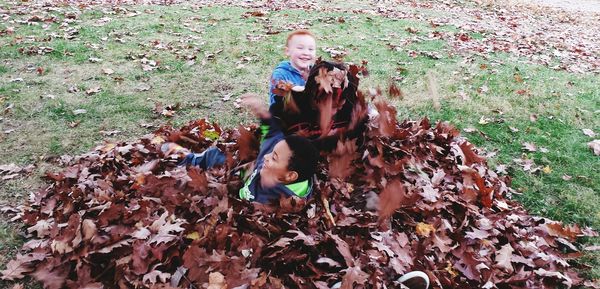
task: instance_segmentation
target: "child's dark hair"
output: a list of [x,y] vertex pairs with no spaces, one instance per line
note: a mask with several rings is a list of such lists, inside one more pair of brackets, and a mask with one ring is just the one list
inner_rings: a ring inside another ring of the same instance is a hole
[[306,138],[295,135],[288,135],[284,139],[292,152],[288,165],[288,170],[298,172],[298,181],[302,181],[310,179],[314,175],[319,157],[319,153],[310,140]]

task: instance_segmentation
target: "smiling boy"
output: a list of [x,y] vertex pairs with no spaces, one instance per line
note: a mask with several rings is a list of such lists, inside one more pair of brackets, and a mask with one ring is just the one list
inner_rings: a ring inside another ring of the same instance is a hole
[[[280,126],[278,120],[272,117],[265,105],[257,96],[249,95],[243,97],[242,104],[254,112],[261,121],[261,127],[265,128],[266,133],[262,142],[256,162],[250,176],[245,182],[239,193],[240,198],[261,203],[268,203],[278,199],[283,196],[291,196],[303,198],[309,198],[312,192],[313,179],[319,155],[317,151],[308,139],[296,135],[284,136]],[[173,153],[185,153],[185,157],[179,164],[197,166],[205,169],[225,164],[225,155],[216,147],[212,147],[201,153],[190,153],[173,143],[164,143],[161,150],[167,155]]]
[[290,83],[293,86],[304,86],[310,69],[314,65],[316,58],[316,40],[313,34],[307,30],[296,30],[289,34],[286,41],[285,54],[288,58],[288,60],[280,62],[278,66],[272,72],[270,84],[270,105],[276,102],[277,98],[284,97],[281,95],[277,95],[275,89],[280,82]]

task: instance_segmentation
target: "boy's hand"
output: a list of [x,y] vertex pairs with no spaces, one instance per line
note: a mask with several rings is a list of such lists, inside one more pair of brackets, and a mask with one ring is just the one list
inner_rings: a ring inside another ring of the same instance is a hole
[[242,104],[245,106],[259,118],[263,119],[267,119],[271,117],[271,115],[264,101],[259,98],[258,95],[251,93],[247,93],[241,96]]

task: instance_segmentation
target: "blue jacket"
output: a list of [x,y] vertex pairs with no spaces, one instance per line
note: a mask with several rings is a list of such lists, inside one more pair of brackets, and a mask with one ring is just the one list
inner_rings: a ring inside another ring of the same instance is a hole
[[271,77],[269,93],[270,95],[270,105],[275,104],[276,95],[273,91],[279,81],[283,81],[291,83],[295,86],[304,86],[306,82],[302,77],[301,73],[295,68],[291,65],[290,61],[281,61],[272,73]]
[[259,152],[252,175],[247,180],[239,192],[240,198],[263,203],[267,203],[273,200],[277,200],[282,196],[294,196],[304,198],[311,197],[313,182],[312,178],[308,180],[286,185],[280,184],[270,188],[263,188],[260,181],[261,178],[260,171],[263,167],[265,155],[272,152],[276,144],[285,138],[278,121],[274,118],[266,120],[262,120],[262,128],[268,125],[268,131],[261,144]]

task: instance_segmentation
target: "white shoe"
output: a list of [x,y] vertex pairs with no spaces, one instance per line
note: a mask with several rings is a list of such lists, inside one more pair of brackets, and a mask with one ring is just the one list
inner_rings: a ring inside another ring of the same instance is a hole
[[421,271],[413,271],[405,274],[400,277],[397,281],[401,283],[402,288],[415,289],[425,289],[429,288],[429,282],[430,284],[429,278],[427,274]]
[[[414,289],[425,289],[429,288],[429,282],[430,284],[429,278],[427,274],[421,271],[413,271],[405,274],[400,277],[397,282],[401,283],[401,288]],[[330,289],[339,289],[343,282],[338,282],[333,285]]]

